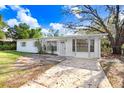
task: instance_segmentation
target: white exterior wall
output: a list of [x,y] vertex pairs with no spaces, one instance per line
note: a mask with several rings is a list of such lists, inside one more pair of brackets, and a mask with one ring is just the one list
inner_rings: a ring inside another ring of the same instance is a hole
[[[72,49],[72,41],[73,39],[72,38],[68,38],[66,42],[66,56],[71,56],[81,58],[99,58],[101,54],[100,51],[101,53],[101,49],[100,38],[92,38],[90,39],[94,39],[94,52],[89,52],[91,53],[85,52],[73,52]],[[91,43],[89,41],[91,40],[89,39],[88,38],[88,43]],[[87,45],[90,46],[90,45],[91,44]],[[78,38],[77,37],[77,39],[78,39]],[[85,38],[84,37],[84,39],[85,39]]]
[[57,54],[61,56],[63,56],[61,53],[61,43],[60,42],[62,41],[57,41]]
[[66,41],[66,56],[75,56],[75,54],[72,50],[72,38],[68,38]]
[[[94,52],[74,52],[72,50],[72,42],[73,38],[69,38],[57,39],[53,40],[55,39],[45,39],[44,43],[47,41],[51,40],[51,41],[55,40],[53,41],[57,41],[57,51],[53,53],[60,55],[61,56],[69,56],[83,58],[100,58],[101,56],[101,41],[100,37],[95,37],[89,38],[91,37],[87,38],[80,38],[76,37],[76,39],[88,39],[88,44],[89,44],[88,46],[90,46],[90,39],[94,39]],[[38,51],[37,46],[36,48],[34,44],[36,40],[35,39],[31,39],[27,40],[29,39],[25,40],[26,39],[22,40],[17,40],[17,51],[26,52],[37,53]],[[26,46],[24,47],[21,46],[21,42],[26,42]],[[63,46],[61,42],[65,41],[63,42],[65,42],[65,46],[63,49]],[[49,51],[47,51],[47,53],[52,53]],[[89,48],[91,47],[87,47]],[[89,49],[87,50],[89,51]]]
[[[34,44],[36,40],[31,39],[27,40],[23,39],[25,40],[17,40],[17,49],[15,50],[22,52],[26,52],[37,53],[38,51],[37,47],[35,47],[35,44]],[[26,42],[26,46],[24,48],[21,44],[22,42]]]
[[95,58],[100,58],[101,56],[101,40],[98,38],[96,38],[95,41]]

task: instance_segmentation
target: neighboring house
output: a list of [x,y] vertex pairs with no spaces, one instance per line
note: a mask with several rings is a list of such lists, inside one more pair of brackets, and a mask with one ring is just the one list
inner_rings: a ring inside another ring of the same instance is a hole
[[[54,54],[56,54],[62,56],[69,56],[83,58],[100,58],[101,54],[101,38],[107,34],[86,34],[82,35],[76,34],[78,35],[70,35],[59,37],[51,37],[41,38],[40,40],[42,44],[42,48],[48,53],[51,53],[51,45],[54,49]],[[35,41],[36,43],[37,39],[19,39],[21,40],[17,40],[17,51],[27,52],[36,53],[38,52],[38,50],[36,46],[35,45]]]

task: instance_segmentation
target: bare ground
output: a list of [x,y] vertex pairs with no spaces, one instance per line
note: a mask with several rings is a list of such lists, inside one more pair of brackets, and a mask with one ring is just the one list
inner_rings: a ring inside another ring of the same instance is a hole
[[[10,70],[8,70],[10,71],[6,73],[8,73],[16,71],[16,72],[20,71],[18,72],[20,73],[16,73],[9,75],[9,79],[4,82],[1,83],[1,86],[6,87],[12,88],[16,88],[21,86],[30,80],[36,79],[40,73],[40,75],[43,73],[47,70],[49,69],[58,63],[59,63],[58,61],[54,62],[51,62],[45,59],[47,57],[36,54],[31,54],[33,55],[28,55],[24,57],[20,57],[15,64],[12,64],[8,66],[14,69]],[[2,65],[1,68],[4,68]],[[0,73],[3,74],[7,74],[5,73]],[[51,55],[49,58],[52,57]]]
[[113,56],[106,57],[101,59],[100,62],[101,65],[107,77],[111,84],[114,88],[124,88],[124,58],[121,56],[115,55],[111,55]]

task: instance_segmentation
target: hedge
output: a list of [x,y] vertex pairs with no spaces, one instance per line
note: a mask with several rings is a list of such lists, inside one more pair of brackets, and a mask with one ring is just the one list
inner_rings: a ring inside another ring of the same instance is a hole
[[16,50],[16,41],[0,41],[0,50]]

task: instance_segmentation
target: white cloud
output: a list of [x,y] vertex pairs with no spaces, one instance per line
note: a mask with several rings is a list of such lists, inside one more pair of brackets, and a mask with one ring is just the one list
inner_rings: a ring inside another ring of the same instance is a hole
[[10,8],[13,10],[20,10],[24,8],[19,7],[21,6],[15,5],[10,5]]
[[[26,9],[19,6],[12,6],[14,5],[10,6],[11,9],[18,12],[17,13],[16,19],[17,17],[16,22],[18,19],[18,22],[22,22],[27,24],[32,28],[40,27],[40,26],[36,18],[32,17],[29,9],[26,8]],[[11,21],[14,21],[16,24],[15,20],[12,19]]]
[[32,27],[32,28],[39,27],[41,26],[39,25],[37,19],[32,17],[33,16],[31,16],[25,11],[18,11],[17,16],[18,19],[22,22],[26,23]]
[[50,27],[51,26],[53,30],[59,30],[59,35],[70,35],[74,34],[74,31],[70,29],[65,28],[64,25],[65,24],[57,23],[50,23]]
[[77,14],[74,15],[79,19],[83,18],[82,17],[81,15]]
[[[83,18],[82,17],[81,15],[76,13],[77,12],[73,12],[74,15],[79,19]],[[74,11],[81,10],[77,7],[70,8],[72,9],[70,10]]]
[[70,6],[64,6],[65,9],[68,9],[73,12],[71,13],[74,14],[76,18],[81,19],[83,17],[81,15],[76,13],[75,11],[80,10],[79,7],[72,5],[68,5]]
[[42,32],[46,37],[49,33],[49,30],[44,28],[43,27]]
[[79,8],[77,7],[72,7],[71,10],[79,10]]
[[62,30],[64,25],[59,23],[50,23],[50,26],[55,30]]
[[120,14],[120,20],[123,20],[124,18],[124,14]]
[[4,5],[0,5],[0,10],[6,9],[6,6]]
[[20,23],[16,20],[18,19],[9,19],[7,22],[7,24],[11,27],[15,26],[13,25],[18,25]]

